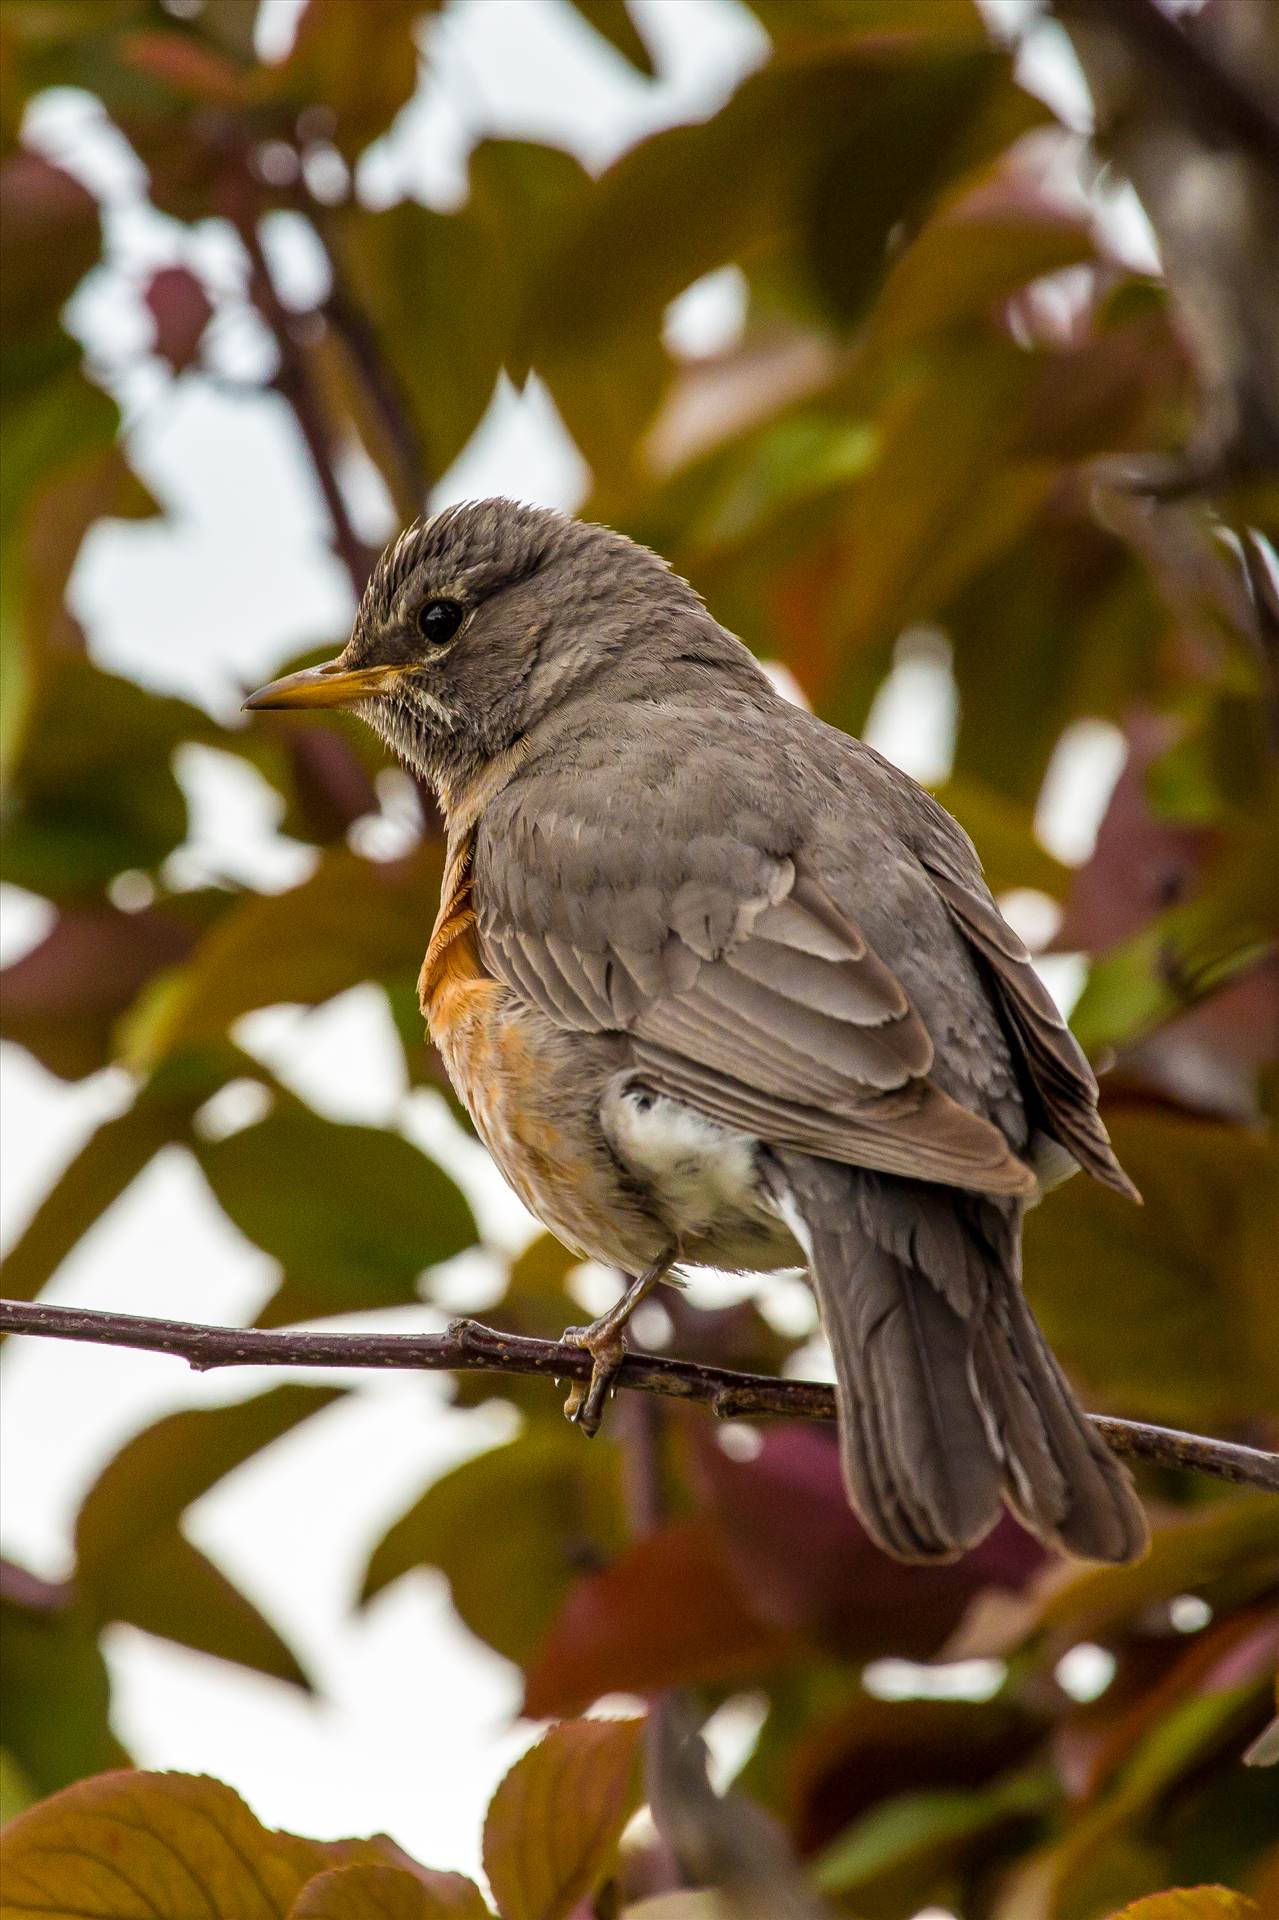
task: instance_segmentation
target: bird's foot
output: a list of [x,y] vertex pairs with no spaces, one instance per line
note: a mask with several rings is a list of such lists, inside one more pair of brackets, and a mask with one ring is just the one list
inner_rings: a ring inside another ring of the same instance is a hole
[[573,1380],[564,1407],[565,1416],[589,1437],[599,1431],[605,1407],[626,1352],[624,1332],[610,1314],[586,1327],[569,1327],[562,1335],[562,1343],[585,1349],[592,1356],[592,1369],[588,1381]]
[[568,1327],[562,1336],[563,1343],[584,1349],[592,1355],[592,1370],[587,1382],[573,1381],[565,1404],[564,1415],[590,1437],[599,1430],[605,1407],[626,1354],[624,1330],[630,1316],[659,1280],[665,1278],[678,1252],[673,1245],[662,1252],[639,1276],[630,1281],[622,1297],[603,1315],[586,1327]]

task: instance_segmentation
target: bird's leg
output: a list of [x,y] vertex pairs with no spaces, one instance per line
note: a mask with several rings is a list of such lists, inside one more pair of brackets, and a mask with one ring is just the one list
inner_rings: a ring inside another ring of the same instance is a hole
[[626,1352],[624,1332],[628,1320],[654,1286],[667,1274],[679,1251],[670,1245],[638,1276],[630,1281],[620,1299],[604,1314],[585,1328],[569,1327],[562,1336],[563,1343],[586,1349],[592,1356],[592,1372],[587,1382],[573,1381],[565,1404],[564,1415],[590,1437],[596,1433],[601,1423],[605,1404]]

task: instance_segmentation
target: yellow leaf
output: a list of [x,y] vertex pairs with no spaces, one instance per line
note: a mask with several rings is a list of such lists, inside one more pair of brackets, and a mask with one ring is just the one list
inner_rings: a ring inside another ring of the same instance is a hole
[[1250,1898],[1219,1885],[1206,1885],[1193,1888],[1172,1889],[1146,1896],[1127,1906],[1110,1920],[1250,1920],[1251,1915],[1261,1920],[1261,1909]]
[[83,1780],[20,1814],[3,1833],[3,1920],[188,1920],[194,1911],[217,1916],[217,1920],[284,1920],[306,1881],[341,1862],[386,1860],[390,1843],[375,1841],[324,1844],[264,1828],[234,1791],[216,1780],[188,1775],[122,1771]]
[[620,1920],[732,1920],[731,1910],[724,1900],[713,1890],[680,1892],[652,1897],[624,1909]]
[[564,1920],[582,1898],[596,1889],[611,1868],[618,1839],[637,1799],[636,1768],[642,1721],[581,1719],[557,1724],[510,1769],[493,1796],[484,1830],[484,1867],[504,1920]]
[[406,1869],[389,1865],[357,1864],[323,1872],[306,1884],[290,1911],[289,1920],[492,1920],[490,1910],[474,1882],[460,1874]]

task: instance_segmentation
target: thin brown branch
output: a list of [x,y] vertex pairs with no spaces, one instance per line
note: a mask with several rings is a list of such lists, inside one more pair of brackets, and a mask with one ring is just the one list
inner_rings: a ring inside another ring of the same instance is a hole
[[332,247],[328,248],[333,289],[323,311],[327,320],[341,338],[383,426],[400,470],[400,484],[391,487],[397,510],[404,520],[411,520],[423,511],[432,482],[417,427],[395,372],[382,349],[381,342],[360,305],[348,294]]
[[[0,1334],[24,1334],[164,1353],[184,1359],[197,1371],[249,1366],[472,1372],[586,1379],[593,1365],[588,1353],[574,1346],[503,1332],[464,1318],[436,1335],[349,1334],[217,1327],[52,1304],[2,1300],[0,1304]],[[629,1353],[622,1364],[619,1386],[708,1405],[718,1417],[775,1417],[834,1421],[834,1392],[827,1384],[750,1374],[661,1355]],[[1124,1419],[1092,1415],[1096,1428],[1115,1453],[1279,1492],[1279,1453]]]
[[249,295],[275,341],[280,363],[274,384],[291,409],[302,434],[330,521],[334,548],[347,571],[357,603],[361,597],[375,557],[358,535],[351,520],[337,474],[334,436],[297,331],[298,317],[290,313],[281,300],[259,234],[255,209],[246,193],[243,203],[230,208],[230,214],[249,261]]

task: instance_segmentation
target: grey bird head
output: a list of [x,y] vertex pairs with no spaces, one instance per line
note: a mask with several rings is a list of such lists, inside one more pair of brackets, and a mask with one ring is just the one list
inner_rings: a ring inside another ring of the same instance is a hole
[[711,619],[698,596],[658,556],[617,533],[546,509],[494,499],[455,506],[410,527],[383,553],[366,588],[350,640],[336,660],[270,684],[244,703],[249,709],[350,706],[413,768],[447,796],[551,712],[594,690],[618,700],[638,696],[688,667],[766,684],[746,649]]

